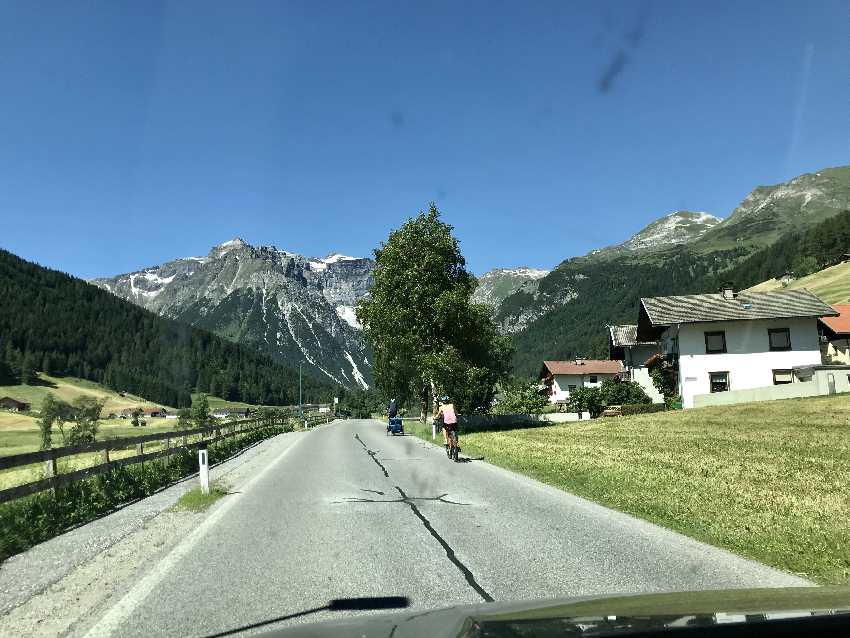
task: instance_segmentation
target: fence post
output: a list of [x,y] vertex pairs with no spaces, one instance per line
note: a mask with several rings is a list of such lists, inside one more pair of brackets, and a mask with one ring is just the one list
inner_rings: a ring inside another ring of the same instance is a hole
[[[137,454],[143,457],[144,454],[144,444],[145,443],[141,442],[137,445]],[[142,458],[141,462],[142,468],[143,470],[144,468],[144,458]]]
[[108,444],[107,447],[105,447],[103,451],[104,461],[106,464],[110,464],[109,449]]
[[57,474],[57,464],[55,456],[55,452],[53,448],[48,449],[49,455],[49,459],[45,463],[45,474],[47,478],[51,478],[52,487],[50,489],[55,497],[56,491],[56,483],[55,479]]
[[169,465],[171,444],[170,446],[170,436],[165,439],[165,450],[164,463],[167,467]]
[[204,494],[209,494],[209,475],[208,456],[208,452],[205,446],[203,446],[198,450],[199,458],[199,475],[201,491]]

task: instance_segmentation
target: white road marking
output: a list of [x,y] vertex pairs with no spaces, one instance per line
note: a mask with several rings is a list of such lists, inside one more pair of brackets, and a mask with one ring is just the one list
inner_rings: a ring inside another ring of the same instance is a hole
[[[161,560],[116,604],[85,634],[85,638],[98,638],[116,635],[120,627],[165,577],[168,573],[204,536],[213,527],[238,503],[240,499],[229,499],[223,503],[166,556]],[[246,492],[276,466],[281,460],[306,437],[302,436],[279,455],[276,459],[244,485],[241,491]]]

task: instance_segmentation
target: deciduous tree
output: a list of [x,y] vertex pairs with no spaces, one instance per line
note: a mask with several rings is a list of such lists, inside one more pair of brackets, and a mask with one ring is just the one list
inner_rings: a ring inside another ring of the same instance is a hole
[[447,392],[462,412],[488,410],[492,401],[495,384],[508,373],[511,349],[507,340],[498,335],[484,307],[469,302],[477,280],[466,269],[457,239],[452,234],[452,227],[442,221],[435,205],[431,204],[429,211],[409,220],[400,228],[391,232],[387,241],[374,251],[376,263],[374,282],[369,295],[358,304],[357,315],[374,353],[374,374],[376,383],[385,395],[395,397],[402,405],[417,396],[421,403],[423,416],[427,413],[429,394]]

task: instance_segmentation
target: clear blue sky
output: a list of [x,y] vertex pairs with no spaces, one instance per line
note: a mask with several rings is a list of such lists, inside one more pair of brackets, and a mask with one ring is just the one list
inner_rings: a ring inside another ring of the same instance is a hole
[[394,228],[434,199],[455,227],[472,271],[523,264],[551,268],[565,258],[624,239],[661,214],[684,208],[726,216],[753,187],[824,167],[850,163],[850,5],[846,2],[298,2],[3,2],[0,11],[0,246],[24,257],[84,277],[117,274],[177,257],[206,253],[210,246],[235,236],[311,255],[339,252],[365,256]]

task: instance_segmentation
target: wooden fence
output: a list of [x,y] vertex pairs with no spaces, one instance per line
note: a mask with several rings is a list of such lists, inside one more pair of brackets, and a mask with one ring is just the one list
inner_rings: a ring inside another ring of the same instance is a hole
[[[0,458],[0,471],[42,463],[44,468],[44,478],[6,489],[0,490],[0,504],[35,493],[51,489],[83,479],[105,473],[122,466],[142,463],[174,454],[184,450],[194,449],[238,435],[279,426],[293,419],[299,428],[306,422],[309,427],[330,421],[334,416],[330,413],[310,413],[299,419],[297,409],[278,416],[214,423],[206,427],[149,434],[135,437],[119,438],[81,445],[61,447],[8,456]],[[102,453],[102,462],[89,467],[64,473],[59,473],[57,463],[59,459],[98,452]],[[136,447],[136,455],[110,459],[110,451],[114,452]],[[145,452],[145,444],[163,442],[159,449]]]

